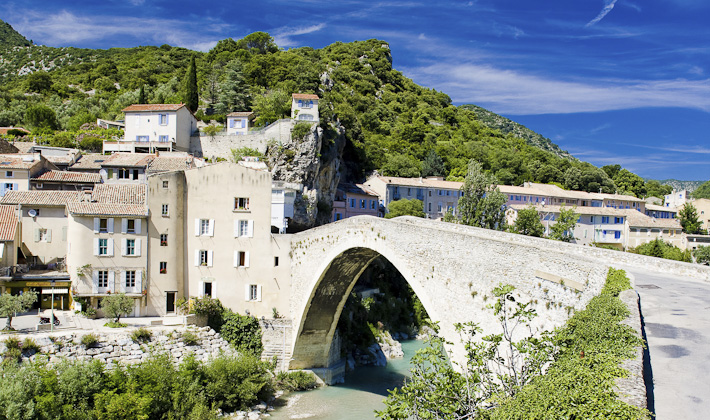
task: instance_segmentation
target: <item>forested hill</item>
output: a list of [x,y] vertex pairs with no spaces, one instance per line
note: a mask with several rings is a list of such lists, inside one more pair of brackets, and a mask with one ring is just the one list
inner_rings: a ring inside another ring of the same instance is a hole
[[547,138],[514,121],[473,104],[466,104],[459,107],[473,111],[478,119],[489,127],[499,130],[504,134],[511,134],[516,137],[522,138],[529,144],[551,152],[562,157],[572,157],[567,151],[563,151],[560,147]]
[[12,28],[12,26],[5,22],[0,19],[0,48],[19,46],[23,47],[26,46],[30,46],[31,42],[29,41],[23,36]]
[[[236,110],[254,110],[258,116],[256,122],[261,125],[290,114],[290,93],[317,93],[320,97],[321,125],[329,136],[335,135],[334,127],[341,127],[346,138],[343,163],[345,181],[359,181],[368,172],[376,170],[385,175],[409,177],[439,175],[454,179],[463,179],[470,159],[478,160],[503,183],[519,185],[525,181],[556,182],[568,188],[607,192],[622,191],[645,195],[647,189],[642,179],[624,170],[607,171],[568,157],[553,145],[545,145],[532,133],[516,128],[506,133],[484,121],[487,117],[464,107],[453,106],[448,95],[418,85],[393,68],[389,45],[384,41],[372,40],[333,44],[318,50],[307,47],[281,51],[268,33],[258,32],[238,40],[224,39],[207,53],[169,46],[98,50],[36,46],[4,48],[0,55],[0,126],[23,125],[54,145],[71,145],[80,137],[79,126],[96,118],[121,119],[123,107],[143,100],[148,103],[172,103],[186,101],[186,71],[193,57],[196,61],[200,107],[196,117],[223,121],[226,113]],[[203,113],[209,109],[216,112],[206,118]]]

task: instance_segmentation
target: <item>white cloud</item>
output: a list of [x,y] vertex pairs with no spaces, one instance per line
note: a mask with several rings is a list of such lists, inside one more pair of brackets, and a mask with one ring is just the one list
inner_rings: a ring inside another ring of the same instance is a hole
[[140,6],[144,4],[145,2],[145,0],[129,0],[129,2],[135,6]]
[[171,19],[129,17],[121,16],[99,16],[83,17],[64,10],[57,13],[47,14],[36,12],[26,12],[13,21],[13,26],[28,37],[47,45],[57,46],[66,45],[75,45],[81,43],[120,36],[145,40],[150,38],[157,44],[167,43],[176,46],[205,51],[213,47],[220,38],[219,34],[227,31],[230,26],[219,22],[209,22],[210,30],[218,34],[212,35],[199,35],[197,30],[192,31],[191,26],[197,27],[206,23],[200,23]]
[[605,0],[605,4],[603,8],[596,17],[589,22],[584,26],[589,27],[597,23],[603,19],[615,6],[617,0]]
[[660,107],[679,107],[699,109],[710,112],[710,80],[700,80],[694,81],[682,79],[644,81],[644,80],[589,79],[581,81],[568,81],[502,69],[491,66],[468,63],[460,64],[450,59],[430,65],[404,69],[404,73],[416,82],[448,93],[455,103],[475,103],[486,107],[498,113],[520,115],[577,113],[627,109],[653,106]]
[[326,23],[320,23],[315,25],[295,27],[285,27],[274,29],[274,39],[277,45],[281,47],[290,47],[298,44],[290,37],[307,34],[319,31],[325,27]]

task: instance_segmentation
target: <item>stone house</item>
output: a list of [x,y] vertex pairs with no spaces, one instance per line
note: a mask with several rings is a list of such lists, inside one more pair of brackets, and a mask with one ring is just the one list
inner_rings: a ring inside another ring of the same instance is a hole
[[337,221],[346,218],[361,215],[366,215],[378,217],[384,217],[384,209],[380,207],[378,195],[363,184],[352,184],[342,183],[338,185],[334,200],[331,221]]
[[291,118],[301,121],[319,121],[319,116],[318,105],[319,99],[318,95],[312,94],[293,93],[292,95]]
[[457,215],[458,200],[462,195],[460,189],[464,183],[458,182],[445,181],[440,177],[416,178],[386,177],[382,176],[373,176],[362,185],[379,197],[381,207],[386,209],[390,202],[401,199],[416,199],[422,201],[426,217],[430,219],[442,220],[449,209]]
[[7,191],[30,191],[31,178],[35,178],[47,171],[59,169],[46,159],[39,153],[29,153],[25,154],[0,154],[0,196],[4,196]]

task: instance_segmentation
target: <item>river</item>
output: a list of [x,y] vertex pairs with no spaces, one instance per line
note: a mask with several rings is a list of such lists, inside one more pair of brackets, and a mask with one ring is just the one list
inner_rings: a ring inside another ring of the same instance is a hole
[[413,354],[424,345],[423,341],[410,340],[402,342],[402,347],[405,354],[404,358],[389,360],[387,367],[362,366],[347,374],[343,384],[329,386],[312,391],[292,393],[285,397],[284,405],[271,412],[273,420],[301,419],[318,420],[354,420],[375,419],[374,411],[384,409],[383,399],[388,395],[388,390],[400,386],[409,371],[409,362]]

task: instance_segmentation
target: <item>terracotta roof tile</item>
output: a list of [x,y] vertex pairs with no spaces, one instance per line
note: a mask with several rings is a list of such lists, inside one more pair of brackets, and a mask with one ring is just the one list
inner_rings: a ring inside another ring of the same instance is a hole
[[72,202],[67,205],[68,210],[71,214],[78,215],[100,215],[123,216],[139,216],[148,217],[148,210],[147,206],[140,204],[115,204],[88,202]]
[[137,112],[158,111],[176,111],[181,108],[185,107],[185,104],[134,104],[127,107],[122,110],[124,112]]
[[18,219],[15,211],[15,207],[11,205],[0,205],[0,241],[14,241],[18,226]]
[[102,167],[107,166],[116,167],[114,166],[125,167],[145,167],[157,156],[153,154],[139,153],[114,153],[105,160],[101,165]]
[[15,141],[11,144],[20,151],[18,152],[21,153],[29,153],[29,152],[35,144],[34,142],[19,141]]
[[42,191],[34,190],[32,191],[10,191],[6,192],[5,196],[0,199],[0,204],[18,204],[27,205],[50,206],[64,206],[71,201],[77,201],[82,193],[75,191]]
[[99,173],[77,172],[73,172],[52,170],[45,173],[36,178],[33,178],[34,181],[51,182],[85,183],[94,184],[101,182],[101,177]]
[[318,95],[313,94],[309,94],[293,93],[292,95],[293,99],[302,99],[317,100],[319,99]]
[[458,190],[463,186],[463,182],[455,182],[429,178],[412,178],[394,177],[378,176],[378,178],[387,184],[412,187],[423,188],[427,187],[443,189]]
[[252,112],[248,111],[244,112],[233,112],[226,115],[226,117],[250,117],[256,115]]
[[37,165],[41,164],[41,158],[40,154],[31,154],[0,154],[0,170],[9,169],[30,169]]
[[150,164],[148,168],[148,173],[154,173],[193,169],[195,166],[192,156],[180,157],[168,157],[158,156]]
[[68,168],[71,170],[86,170],[84,169],[98,170],[101,168],[101,164],[110,157],[105,155],[99,154],[84,154],[73,164]]
[[138,204],[143,205],[146,201],[146,188],[145,184],[137,184],[118,185],[106,184],[96,184],[90,198],[93,202],[107,204]]

